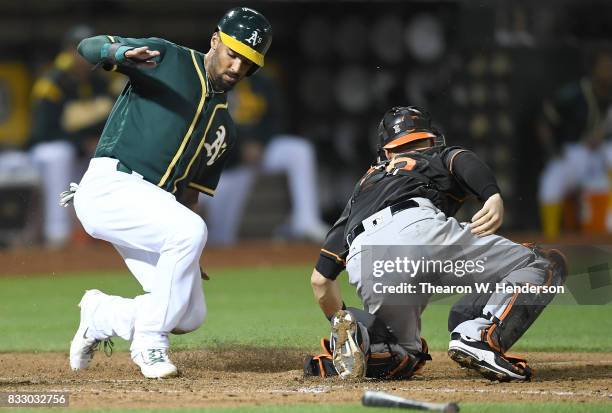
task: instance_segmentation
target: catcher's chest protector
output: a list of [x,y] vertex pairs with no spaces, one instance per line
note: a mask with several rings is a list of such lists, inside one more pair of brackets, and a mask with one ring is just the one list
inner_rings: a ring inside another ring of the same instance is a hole
[[371,205],[371,213],[380,210],[389,199],[406,199],[412,197],[423,197],[431,200],[433,204],[448,216],[453,216],[461,206],[466,195],[466,191],[449,171],[443,160],[443,152],[451,151],[456,148],[447,148],[442,151],[436,148],[425,151],[415,151],[400,155],[393,163],[385,162],[378,165],[361,181],[353,196],[362,205],[367,203]]

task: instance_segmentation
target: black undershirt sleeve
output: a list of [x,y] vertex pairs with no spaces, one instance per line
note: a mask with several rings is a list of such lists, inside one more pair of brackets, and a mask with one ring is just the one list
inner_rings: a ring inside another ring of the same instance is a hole
[[472,152],[467,150],[456,150],[448,156],[448,165],[451,172],[457,179],[483,202],[493,195],[501,192],[494,176],[489,167]]
[[341,272],[345,269],[347,252],[346,243],[344,237],[345,227],[350,211],[351,200],[350,199],[340,217],[330,230],[327,235],[325,240],[315,267],[318,272],[326,278],[335,280]]

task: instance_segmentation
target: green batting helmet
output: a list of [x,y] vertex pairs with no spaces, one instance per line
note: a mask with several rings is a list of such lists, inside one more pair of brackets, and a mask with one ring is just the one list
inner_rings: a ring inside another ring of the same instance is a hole
[[255,64],[246,75],[249,76],[257,71],[259,68],[264,66],[264,57],[272,41],[272,29],[270,24],[266,18],[260,13],[252,9],[244,7],[236,7],[228,11],[220,20],[217,28],[222,42],[229,48],[245,57]]

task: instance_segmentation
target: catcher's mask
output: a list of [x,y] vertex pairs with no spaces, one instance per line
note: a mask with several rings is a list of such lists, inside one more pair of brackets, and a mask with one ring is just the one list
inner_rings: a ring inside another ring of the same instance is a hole
[[235,52],[240,54],[255,63],[247,73],[247,77],[256,72],[259,68],[264,66],[264,57],[272,42],[272,27],[266,18],[260,13],[252,9],[245,7],[236,7],[229,10],[220,20],[217,27],[221,42]]
[[430,146],[445,146],[445,136],[434,127],[433,128],[431,117],[428,112],[416,106],[403,106],[401,107],[393,107],[385,113],[378,127],[378,147],[377,149],[379,160],[387,159],[384,150],[386,149],[391,150],[408,143],[420,140],[430,140]]

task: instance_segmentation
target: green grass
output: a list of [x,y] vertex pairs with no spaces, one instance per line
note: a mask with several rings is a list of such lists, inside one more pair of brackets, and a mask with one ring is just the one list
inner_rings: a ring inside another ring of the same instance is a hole
[[[234,269],[218,270],[211,273],[212,280],[204,283],[209,316],[203,327],[193,333],[172,338],[174,348],[196,348],[206,346],[235,344],[258,346],[291,347],[316,350],[320,336],[328,335],[328,325],[313,299],[309,284],[310,267],[282,267],[278,268]],[[78,323],[78,309],[76,305],[85,289],[98,288],[109,294],[132,296],[140,293],[140,287],[132,276],[126,273],[88,273],[54,276],[18,277],[0,277],[0,351],[67,351],[69,342]],[[516,346],[516,350],[531,351],[612,351],[612,306],[551,305]],[[431,304],[423,315],[423,333],[433,350],[445,350],[448,341],[447,324],[448,305]],[[343,284],[343,295],[348,305],[358,306],[358,301],[353,288]],[[126,343],[116,343],[118,349],[127,349]]]
[[[108,409],[92,410],[99,413],[106,412],[118,413],[122,412],[145,413],[177,412],[184,413],[193,413],[197,412],[208,413],[298,413],[388,413],[395,411],[413,411],[382,408],[365,407],[358,404],[298,404],[296,405],[273,405],[251,406],[224,408],[210,408],[196,409],[190,408],[178,409]],[[541,413],[545,412],[566,413],[589,413],[610,412],[610,404],[578,403],[530,403],[526,404],[520,403],[460,403],[460,413]],[[27,409],[19,408],[19,413],[38,413],[41,409]],[[63,410],[53,409],[53,412],[66,412],[75,413],[86,411],[74,410]]]

